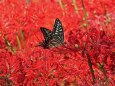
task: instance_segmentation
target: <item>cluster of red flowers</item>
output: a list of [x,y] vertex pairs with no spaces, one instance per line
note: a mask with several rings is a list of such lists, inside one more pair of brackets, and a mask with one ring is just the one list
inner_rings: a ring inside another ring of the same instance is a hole
[[[103,85],[114,86],[114,82],[115,78],[113,76],[115,73],[115,67],[114,69],[115,63],[115,29],[114,31],[115,23],[115,5],[114,7],[115,1],[113,0],[43,0],[1,0],[0,3],[0,86],[10,86],[14,85],[19,86],[59,86],[89,86],[93,85],[98,86]],[[65,39],[66,44],[52,49],[44,49],[41,47],[34,47],[44,40],[43,36],[39,28],[44,27],[48,28],[52,30],[55,18],[59,18],[61,21],[64,29],[64,33]]]

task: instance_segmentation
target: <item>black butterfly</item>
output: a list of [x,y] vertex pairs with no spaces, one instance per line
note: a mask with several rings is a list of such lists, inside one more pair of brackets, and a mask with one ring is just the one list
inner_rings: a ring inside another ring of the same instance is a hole
[[62,25],[61,21],[57,18],[55,21],[54,28],[53,26],[53,31],[50,30],[42,27],[39,29],[41,30],[45,40],[39,45],[42,46],[44,49],[56,47],[60,45],[64,44],[64,34]]

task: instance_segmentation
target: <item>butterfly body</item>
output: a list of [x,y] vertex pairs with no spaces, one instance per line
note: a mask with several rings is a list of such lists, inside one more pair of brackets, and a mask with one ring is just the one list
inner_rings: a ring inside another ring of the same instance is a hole
[[42,46],[44,49],[56,47],[61,45],[64,44],[64,34],[62,25],[60,20],[57,18],[55,21],[55,23],[52,31],[51,31],[48,29],[41,27],[40,29],[42,32],[44,37],[44,41],[39,45]]

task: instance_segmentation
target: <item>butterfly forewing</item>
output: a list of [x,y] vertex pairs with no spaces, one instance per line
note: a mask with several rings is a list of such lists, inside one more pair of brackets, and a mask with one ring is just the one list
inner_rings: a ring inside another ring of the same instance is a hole
[[63,42],[64,40],[64,36],[63,27],[61,21],[57,18],[55,21],[55,22],[52,33],[52,37],[57,39]]

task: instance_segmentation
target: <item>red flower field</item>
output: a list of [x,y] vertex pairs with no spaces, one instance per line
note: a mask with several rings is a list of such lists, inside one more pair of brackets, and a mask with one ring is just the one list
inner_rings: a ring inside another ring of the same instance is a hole
[[[0,3],[0,86],[115,86],[115,28],[115,0],[1,0]],[[40,27],[45,27],[52,30],[56,18],[59,18],[62,23],[64,30],[64,40],[66,43],[57,47],[46,49],[40,46],[36,47],[35,46],[42,42],[43,42],[44,38],[42,32],[40,31]]]

